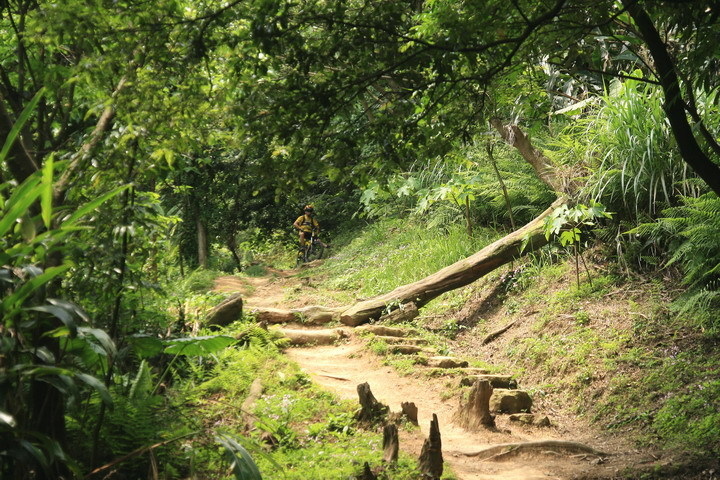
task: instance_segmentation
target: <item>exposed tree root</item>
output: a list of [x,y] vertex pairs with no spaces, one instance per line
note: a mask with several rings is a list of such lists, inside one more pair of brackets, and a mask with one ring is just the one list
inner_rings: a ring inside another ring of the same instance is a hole
[[587,445],[576,442],[556,440],[545,440],[533,442],[505,444],[497,445],[477,452],[462,454],[471,457],[476,457],[482,460],[488,460],[492,461],[501,460],[516,455],[527,453],[573,454],[574,455],[580,454],[591,455],[598,457],[605,457],[610,455],[597,450]]
[[511,328],[518,320],[515,320],[495,331],[487,335],[482,341],[482,345],[485,345],[489,343]]

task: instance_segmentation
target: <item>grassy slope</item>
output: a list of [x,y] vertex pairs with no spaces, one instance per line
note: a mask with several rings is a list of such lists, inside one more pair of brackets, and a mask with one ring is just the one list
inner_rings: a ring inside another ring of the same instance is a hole
[[[424,308],[415,323],[443,336],[447,351],[492,362],[498,369],[514,371],[523,385],[531,385],[536,397],[542,397],[588,418],[610,431],[629,436],[641,444],[673,452],[675,467],[705,467],[720,455],[720,352],[717,337],[706,335],[693,325],[692,318],[675,318],[669,313],[672,279],[629,277],[597,250],[587,258],[591,283],[584,272],[579,289],[575,282],[574,262],[564,259],[552,262],[529,258],[510,275],[508,266],[465,288],[445,294]],[[354,297],[369,297],[418,279],[483,247],[494,235],[486,232],[470,241],[461,228],[443,232],[410,227],[407,221],[387,220],[344,242],[334,258],[313,274],[324,273],[329,294],[349,303]],[[480,342],[487,334],[516,319],[516,325],[485,347]]]

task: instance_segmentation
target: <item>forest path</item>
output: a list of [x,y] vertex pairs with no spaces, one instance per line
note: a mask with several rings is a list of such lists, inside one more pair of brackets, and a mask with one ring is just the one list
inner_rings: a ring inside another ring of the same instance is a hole
[[[553,423],[552,427],[541,427],[510,422],[508,415],[496,415],[497,431],[469,432],[454,424],[452,418],[459,405],[458,394],[448,397],[447,391],[457,385],[459,378],[450,375],[430,376],[421,373],[425,367],[418,366],[411,375],[402,375],[390,366],[383,365],[381,358],[368,350],[366,338],[353,333],[344,341],[330,346],[294,347],[286,350],[286,355],[300,366],[318,384],[342,398],[358,402],[357,385],[368,382],[375,398],[395,412],[400,411],[400,402],[414,402],[418,408],[419,429],[412,430],[400,429],[400,451],[417,458],[420,454],[423,442],[428,435],[432,415],[437,414],[442,440],[443,460],[458,480],[473,480],[606,479],[619,478],[619,473],[626,465],[635,465],[644,460],[618,436],[610,438],[602,435],[581,419],[559,412],[534,412],[549,415]],[[250,278],[224,277],[216,279],[216,291],[240,291],[248,307],[298,308],[303,298],[295,294],[307,281],[293,276],[294,271],[274,271],[271,276]],[[546,440],[557,440],[583,443],[599,451],[608,452],[608,456],[576,455],[553,451],[545,451],[508,455],[496,460],[484,460],[465,455],[501,444],[532,442]],[[288,325],[291,329],[324,330],[328,328]],[[378,465],[383,453],[378,452]]]

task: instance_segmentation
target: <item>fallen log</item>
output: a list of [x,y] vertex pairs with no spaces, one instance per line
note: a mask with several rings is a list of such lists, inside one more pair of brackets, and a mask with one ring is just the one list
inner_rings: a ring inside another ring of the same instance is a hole
[[342,328],[336,328],[338,329],[316,330],[288,329],[278,329],[276,330],[289,340],[290,344],[294,346],[301,346],[330,345],[335,343],[350,336],[349,332]]
[[329,323],[338,317],[343,308],[337,307],[310,306],[294,309],[284,309],[269,307],[257,307],[247,306],[247,310],[256,317],[257,321],[261,323],[273,324],[288,323],[300,323],[314,325],[320,325]]
[[521,228],[487,246],[478,252],[416,282],[399,287],[390,292],[355,304],[341,313],[340,320],[345,325],[356,326],[374,319],[378,319],[390,305],[398,305],[414,302],[419,308],[443,293],[469,284],[505,264],[545,245],[549,241],[545,238],[544,227],[545,218],[566,201],[565,197],[560,197],[539,216]]

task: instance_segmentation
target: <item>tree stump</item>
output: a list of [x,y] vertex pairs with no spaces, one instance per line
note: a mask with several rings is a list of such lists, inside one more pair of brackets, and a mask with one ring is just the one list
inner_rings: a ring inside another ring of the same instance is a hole
[[437,415],[433,413],[433,418],[431,422],[429,435],[423,445],[419,459],[420,466],[420,470],[424,478],[432,480],[439,480],[443,471],[443,467],[442,446]]
[[401,402],[401,407],[402,413],[409,421],[415,425],[418,425],[418,408],[414,402]]
[[383,448],[384,452],[383,461],[390,463],[398,462],[399,442],[398,429],[395,424],[386,424],[383,430]]
[[369,384],[366,382],[357,386],[357,390],[361,407],[361,409],[356,416],[356,418],[360,423],[371,424],[376,422],[385,416],[389,411],[389,407],[377,401],[371,391]]
[[377,480],[377,476],[374,474],[370,468],[369,464],[365,461],[363,471],[361,475],[355,477],[354,476],[355,480]]
[[264,388],[260,379],[256,378],[251,385],[248,394],[241,407],[242,423],[246,433],[254,430],[256,417],[252,412],[257,401],[262,395]]
[[461,401],[460,408],[454,417],[454,421],[462,427],[471,431],[476,431],[482,427],[487,428],[495,428],[495,417],[490,414],[490,398],[493,392],[493,388],[488,380],[476,380],[470,392],[467,403],[463,405]]

